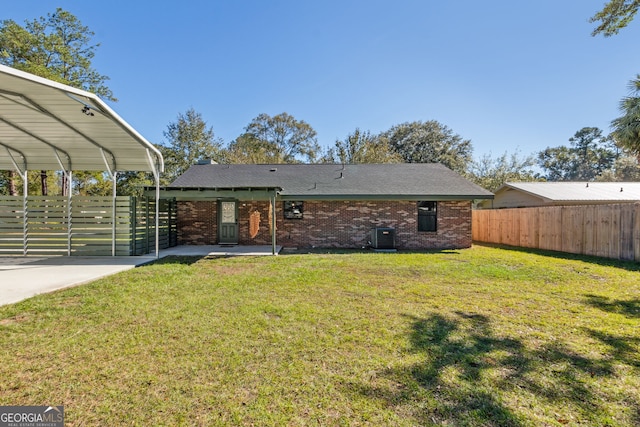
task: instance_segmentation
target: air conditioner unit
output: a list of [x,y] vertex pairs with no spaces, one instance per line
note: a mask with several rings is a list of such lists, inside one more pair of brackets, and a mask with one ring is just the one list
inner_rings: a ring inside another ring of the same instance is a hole
[[392,228],[387,228],[380,227],[372,229],[371,246],[375,249],[395,249],[395,230]]

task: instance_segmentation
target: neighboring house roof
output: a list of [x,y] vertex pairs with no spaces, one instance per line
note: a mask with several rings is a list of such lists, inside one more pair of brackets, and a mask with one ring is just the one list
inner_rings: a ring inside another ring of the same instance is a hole
[[299,197],[303,199],[320,199],[325,198],[338,199],[363,198],[382,199],[392,197],[407,199],[425,198],[445,200],[492,199],[494,195],[440,164],[364,164],[350,165],[322,164],[281,164],[261,165],[237,164],[231,165],[213,164],[193,165],[171,184],[169,189],[212,189],[223,190],[240,188],[244,189],[277,188],[281,197]]
[[544,205],[589,204],[610,203],[622,203],[640,201],[640,182],[518,182],[507,182],[496,191],[493,208]]

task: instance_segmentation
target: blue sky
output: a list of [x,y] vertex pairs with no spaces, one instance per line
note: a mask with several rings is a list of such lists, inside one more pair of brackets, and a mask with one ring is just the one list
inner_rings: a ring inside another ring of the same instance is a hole
[[163,133],[179,114],[193,107],[225,142],[235,139],[252,119],[263,112],[272,116],[284,112],[309,123],[317,132],[320,145],[330,146],[358,128],[376,133],[406,121],[437,120],[473,144],[475,158],[491,153],[495,157],[506,151],[529,155],[550,146],[564,145],[581,127],[596,126],[608,133],[610,121],[619,115],[618,102],[628,92],[627,83],[640,72],[640,58],[637,54],[640,22],[634,22],[614,38],[592,37],[588,18],[601,9],[606,0],[455,0],[338,1],[270,0],[147,1],[143,0],[75,1],[24,0],[3,2],[0,19],[12,19],[19,23],[52,13],[59,6],[75,15],[95,33],[94,41],[100,44],[93,65],[101,73],[110,77],[108,84],[119,101],[110,105],[148,140],[157,144],[166,141]]

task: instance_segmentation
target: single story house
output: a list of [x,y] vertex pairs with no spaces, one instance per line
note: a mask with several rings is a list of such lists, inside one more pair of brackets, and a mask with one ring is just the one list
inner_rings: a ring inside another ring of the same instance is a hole
[[640,201],[640,182],[507,182],[496,191],[494,199],[481,201],[478,205],[479,208],[488,209],[553,206],[581,205],[629,203]]
[[254,245],[276,244],[292,248],[338,248],[391,247],[399,249],[445,249],[470,247],[472,241],[471,226],[472,201],[479,199],[491,199],[494,195],[440,164],[359,164],[355,165],[327,164],[220,164],[208,162],[194,165],[161,192],[161,197],[175,198],[177,203],[178,244],[189,245],[227,244]]

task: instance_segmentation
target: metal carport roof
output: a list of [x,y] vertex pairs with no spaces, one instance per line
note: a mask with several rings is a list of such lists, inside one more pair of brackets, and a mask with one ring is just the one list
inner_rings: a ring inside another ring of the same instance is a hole
[[0,64],[0,170],[16,169],[20,171],[31,170],[58,170],[145,171],[157,173],[163,171],[163,159],[159,151],[121,118],[104,102],[97,95],[8,67]]
[[[107,171],[113,180],[113,208],[115,217],[116,178],[118,172],[129,171],[153,172],[156,185],[156,257],[159,252],[158,234],[159,224],[159,176],[164,168],[162,155],[157,149],[119,116],[95,94],[46,79],[2,65],[0,65],[0,170],[16,170],[23,179],[24,216],[24,251],[26,256],[28,223],[27,190],[27,170],[61,170],[70,178],[73,171]],[[113,221],[112,254],[115,255],[116,226]],[[72,179],[68,179],[69,190],[67,194],[70,199]],[[70,255],[71,249],[70,243],[67,248]]]

